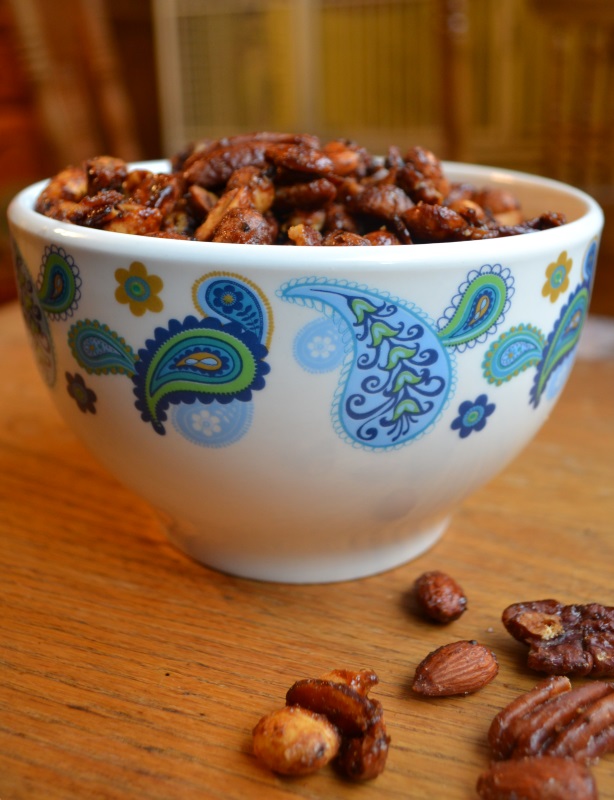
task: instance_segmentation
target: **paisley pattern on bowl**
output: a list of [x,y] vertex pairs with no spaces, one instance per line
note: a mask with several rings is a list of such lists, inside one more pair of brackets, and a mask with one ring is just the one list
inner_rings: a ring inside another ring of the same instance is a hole
[[[305,370],[315,373],[340,369],[339,384],[332,400],[332,424],[338,435],[350,444],[369,450],[396,449],[424,435],[436,425],[455,394],[456,357],[492,338],[502,324],[514,300],[514,278],[510,270],[496,263],[469,270],[436,323],[410,300],[392,297],[388,293],[352,282],[313,277],[292,280],[278,288],[277,295],[283,301],[310,308],[319,315],[301,328],[293,343],[294,356]],[[77,365],[92,375],[122,374],[132,379],[136,408],[157,434],[164,434],[169,407],[182,407],[173,411],[173,427],[188,440],[203,446],[228,446],[246,435],[252,422],[254,392],[263,391],[269,371],[268,352],[274,329],[271,302],[254,282],[236,273],[209,272],[193,284],[192,300],[201,317],[191,315],[154,328],[151,335],[136,352],[123,336],[101,320],[77,319],[68,330],[68,343]],[[528,321],[502,332],[486,351],[482,363],[484,381],[498,388],[532,367],[537,370],[528,402],[537,407],[551,377],[575,348],[588,310],[597,244],[592,242],[585,254],[580,283],[567,293],[572,262],[565,251],[545,267],[551,291],[541,293],[553,303],[567,297],[554,328],[546,334]],[[15,258],[22,308],[43,377],[51,385],[56,378],[50,322],[74,316],[83,290],[81,274],[74,259],[66,250],[50,245],[44,249],[36,287],[15,244]],[[450,427],[463,437],[482,428],[495,406],[478,400],[471,407],[485,409],[478,422],[470,423],[464,401]],[[133,262],[131,270],[120,270],[124,289],[131,276],[147,283],[155,278],[141,262]],[[135,301],[116,294],[115,299],[141,316],[149,304],[133,309]],[[151,292],[139,292],[139,300],[155,299],[163,284],[158,278]],[[239,412],[236,404],[249,404],[250,412]],[[68,382],[71,391],[80,375]],[[148,310],[161,311],[161,302]],[[84,406],[94,411],[93,402]]]

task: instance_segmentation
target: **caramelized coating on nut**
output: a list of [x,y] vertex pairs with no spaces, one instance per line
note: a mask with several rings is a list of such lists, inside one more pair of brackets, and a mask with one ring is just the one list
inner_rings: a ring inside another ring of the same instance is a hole
[[502,616],[503,625],[513,637],[529,646],[528,665],[533,670],[554,675],[590,676],[603,678],[614,676],[614,608],[594,603],[583,605],[565,605],[553,599],[516,603],[505,609]]
[[329,681],[335,683],[343,684],[348,686],[362,696],[366,697],[374,686],[378,684],[379,680],[377,675],[374,671],[367,669],[356,671],[345,669],[334,669],[327,673],[320,676],[320,680]]
[[471,199],[484,213],[503,225],[516,225],[522,223],[522,215],[518,199],[510,192],[502,189],[484,188],[472,193]]
[[293,225],[288,229],[288,236],[291,241],[300,246],[320,246],[322,243],[322,236],[319,231],[312,226],[301,223],[300,222],[299,224]]
[[566,728],[559,732],[547,749],[548,754],[587,761],[594,761],[603,755],[614,751],[614,687],[610,686],[610,691],[606,692],[594,702],[586,706]]
[[341,176],[355,175],[362,178],[368,171],[372,165],[373,159],[366,150],[366,149],[354,143],[347,140],[334,140],[324,145],[322,149],[323,153],[333,162],[333,170],[336,175]]
[[547,757],[534,757],[516,761],[496,762],[486,771],[479,776],[476,787],[478,795],[483,800],[549,800],[598,800],[597,787],[593,776],[584,765],[563,758]]
[[597,700],[612,692],[610,685],[603,682],[595,682],[584,685],[563,693],[545,703],[534,711],[517,730],[517,736],[513,752],[513,757],[520,757],[547,752],[550,744],[557,733],[566,727]]
[[370,780],[376,777],[384,770],[387,759],[390,741],[383,718],[381,715],[375,722],[370,725],[362,736],[343,739],[337,761],[338,768],[345,775],[354,780],[363,781]]
[[544,680],[535,686],[532,690],[520,695],[497,714],[493,720],[489,729],[488,736],[489,743],[494,755],[499,760],[510,756],[515,745],[517,727],[539,706],[547,700],[571,689],[571,683],[567,677],[556,677]]
[[316,679],[304,679],[296,682],[288,691],[286,697],[286,705],[298,705],[316,712],[324,714],[336,725],[343,734],[351,736],[357,736],[364,733],[367,729],[381,715],[381,707],[349,685],[330,680]]
[[324,238],[322,244],[325,246],[371,246],[371,242],[367,238],[351,232],[340,230],[336,230],[327,234]]
[[530,756],[550,755],[584,761],[593,760],[614,749],[614,685],[600,680],[573,688],[566,677],[559,676],[541,682],[532,690],[521,695],[495,716],[489,730],[488,739],[495,758],[502,759],[520,759]]
[[[254,752],[270,769],[285,774],[306,774],[320,768],[333,759],[339,772],[351,780],[364,781],[373,779],[385,769],[390,740],[386,730],[381,703],[368,697],[369,692],[378,682],[378,676],[371,670],[334,669],[317,679],[298,680],[288,691],[286,698],[286,708],[262,718],[254,730]],[[336,740],[329,729],[320,726],[323,719],[335,733]]]
[[323,208],[336,198],[336,186],[326,178],[318,178],[311,181],[278,186],[275,192],[275,209],[282,211],[290,211],[296,209],[312,209]]
[[429,204],[441,204],[449,193],[450,185],[444,174],[441,163],[432,152],[421,147],[412,147],[406,156],[404,165],[399,170],[398,179],[399,185],[415,203],[422,202]]
[[[339,139],[322,144],[318,137],[308,134],[261,132],[194,142],[171,158],[172,174],[155,174],[139,168],[131,171],[123,160],[105,154],[59,172],[42,191],[34,208],[44,215],[80,225],[143,235],[233,243],[311,246],[321,243],[311,231],[293,230],[298,225],[309,226],[323,235],[323,246],[384,246],[463,241],[531,233],[565,223],[563,215],[548,211],[532,220],[524,220],[517,199],[504,189],[450,183],[437,156],[423,147],[413,147],[404,155],[392,145],[384,159],[375,157],[355,142]],[[224,215],[230,215],[216,234]],[[252,211],[264,217],[264,222],[253,215]]]
[[418,605],[423,614],[434,621],[442,623],[448,623],[457,619],[463,614],[467,607],[467,599],[460,585],[448,575],[438,570],[433,570],[424,573],[417,578],[414,585],[414,594]]
[[262,718],[253,730],[253,748],[255,756],[274,772],[285,775],[305,775],[316,771],[328,764],[338,753],[341,742],[340,734],[325,716],[297,706],[286,706]]
[[497,660],[493,652],[476,640],[454,642],[441,646],[427,655],[416,668],[412,689],[418,694],[430,697],[442,697],[471,694],[483,688],[495,678],[499,669]]
[[211,241],[245,244],[272,244],[274,238],[274,230],[265,217],[253,208],[233,208],[226,213],[214,230]]
[[385,229],[378,229],[380,230],[370,232],[365,234],[364,238],[369,241],[372,246],[388,246],[401,244],[401,242],[395,234]]

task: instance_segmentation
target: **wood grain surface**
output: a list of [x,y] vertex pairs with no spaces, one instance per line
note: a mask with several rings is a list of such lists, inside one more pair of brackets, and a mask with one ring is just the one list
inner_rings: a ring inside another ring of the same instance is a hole
[[[500,622],[501,612],[511,602],[552,597],[568,602],[596,601],[614,606],[614,358],[578,361],[558,406],[536,439],[505,471],[461,506],[442,540],[421,558],[380,576],[342,584],[296,586],[262,583],[225,576],[195,563],[171,546],[153,512],[102,469],[61,421],[35,368],[16,304],[0,310],[0,421],[0,799],[22,800],[223,798],[227,800],[301,798],[475,798],[475,781],[490,759],[485,737],[491,719],[500,708],[540,679],[526,668],[526,648],[511,639]],[[261,716],[283,705],[286,691],[297,678],[316,676],[335,667],[373,667],[381,679],[372,695],[382,701],[392,742],[386,771],[374,781],[357,785],[341,779],[331,767],[304,778],[279,778],[262,767],[251,753],[251,730]],[[495,681],[475,695],[428,700],[411,694],[415,666],[435,647],[458,639],[476,639],[496,651],[501,669]],[[467,613],[446,627],[430,624],[415,615],[408,598],[413,581],[422,571],[435,568],[450,572],[463,587],[469,600]],[[593,767],[601,798],[614,798],[614,754]]]

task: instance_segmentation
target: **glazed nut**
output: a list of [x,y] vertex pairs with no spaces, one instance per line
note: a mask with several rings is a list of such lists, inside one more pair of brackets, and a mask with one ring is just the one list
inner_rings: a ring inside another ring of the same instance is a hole
[[253,208],[233,208],[226,213],[214,230],[210,241],[217,242],[245,244],[271,244],[274,239],[274,233],[269,223],[265,217]]
[[496,762],[478,777],[477,792],[481,800],[549,800],[592,800],[598,797],[595,780],[586,766],[568,759],[549,756],[539,756],[516,760]]
[[[517,738],[511,757],[519,757],[542,754],[550,752],[550,745],[559,732],[564,730],[588,709],[593,708],[593,704],[605,695],[611,692],[609,684],[602,682],[595,682],[581,686],[559,695],[540,706],[524,721],[517,728]],[[571,749],[565,755],[572,755]]]
[[466,695],[480,690],[494,679],[498,673],[498,663],[494,653],[484,646],[475,641],[458,641],[443,646],[430,653],[417,667],[412,688],[415,693],[431,697],[440,697],[456,695]]
[[336,763],[339,771],[352,780],[361,781],[372,780],[383,772],[386,764],[390,742],[390,738],[387,734],[383,716],[382,716],[369,727],[361,737],[345,737],[342,741]]
[[552,743],[548,746],[547,753],[558,756],[569,757],[582,761],[595,760],[605,754],[614,751],[614,687],[606,683],[609,690],[582,711],[567,727],[560,731]]
[[497,714],[491,723],[488,734],[488,740],[495,758],[500,759],[509,758],[515,746],[518,727],[540,706],[548,700],[570,690],[571,684],[568,678],[559,676],[544,680],[538,684],[531,690],[520,695]]
[[494,717],[489,730],[488,738],[494,757],[498,759],[513,759],[544,755],[570,758],[579,761],[593,760],[614,749],[614,684],[596,680],[573,689],[567,677],[558,676],[541,682],[531,690],[519,696]]
[[471,199],[482,208],[499,223],[503,225],[518,225],[522,220],[522,215],[518,199],[508,191],[501,189],[487,188],[476,191]]
[[329,680],[317,679],[304,679],[296,682],[288,691],[286,697],[287,706],[296,705],[326,716],[340,731],[344,736],[358,736],[364,733],[381,715],[381,705],[370,700],[350,685]]
[[216,229],[226,214],[236,208],[251,208],[251,197],[248,189],[245,185],[231,190],[222,195],[211,210],[205,220],[197,229],[195,233],[195,238],[201,241],[210,241]]
[[590,675],[599,678],[614,677],[614,608],[594,603],[583,605],[565,605],[553,599],[515,603],[507,607],[502,614],[502,622],[509,633],[519,641],[529,645],[528,666],[533,670],[554,675]]
[[371,242],[364,237],[357,234],[341,230],[333,230],[324,237],[323,242],[323,246],[371,246]]
[[264,131],[195,141],[171,157],[172,174],[151,172],[141,167],[132,170],[123,159],[99,155],[80,165],[60,171],[43,189],[35,202],[36,211],[56,219],[103,230],[148,236],[218,243],[311,246],[382,246],[461,241],[512,236],[550,228],[566,223],[561,213],[546,212],[532,219],[525,219],[516,197],[499,188],[481,189],[470,184],[450,184],[440,160],[428,149],[413,146],[404,157],[399,148],[391,144],[385,157],[375,156],[354,141],[339,139],[322,144],[318,136]]
[[339,733],[335,726],[324,716],[297,706],[287,706],[264,717],[258,722],[253,731],[253,751],[257,758],[272,771],[285,775],[305,775],[315,772],[327,764],[337,755],[341,742]]
[[362,696],[366,697],[370,691],[379,681],[377,674],[373,670],[367,669],[357,670],[359,671],[344,669],[334,669],[320,676],[320,680],[323,680],[346,685],[358,692]]
[[[338,770],[346,777],[355,781],[365,781],[374,779],[384,770],[388,754],[390,739],[387,733],[383,715],[383,710],[379,701],[371,700],[374,722],[370,724],[361,736],[342,736],[341,746],[335,763]],[[366,698],[370,691],[379,681],[377,674],[369,669],[357,670],[335,669],[319,677],[320,679],[349,687],[361,696]]]
[[386,730],[381,702],[367,698],[369,691],[379,682],[376,673],[371,670],[333,669],[320,678],[297,681],[287,692],[285,708],[262,718],[253,730],[253,747],[255,755],[273,771],[287,775],[305,775],[320,769],[334,759],[337,770],[346,777],[355,781],[372,780],[385,769],[390,740]]
[[447,623],[457,619],[463,614],[467,606],[467,599],[462,589],[456,581],[448,575],[440,571],[427,571],[417,578],[414,585],[414,592],[417,603],[420,609],[428,618],[441,623]]
[[300,223],[289,227],[287,232],[289,240],[298,246],[320,246],[322,242],[322,235],[318,230],[311,226],[304,223]]

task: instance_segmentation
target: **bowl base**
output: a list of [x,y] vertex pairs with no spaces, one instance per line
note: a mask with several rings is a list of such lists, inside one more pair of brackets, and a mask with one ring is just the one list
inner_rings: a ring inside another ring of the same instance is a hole
[[310,556],[306,555],[290,557],[268,555],[264,559],[253,553],[212,552],[206,541],[187,526],[175,520],[171,521],[166,517],[164,523],[169,540],[183,552],[200,563],[219,572],[242,578],[278,583],[303,584],[322,584],[354,580],[378,574],[397,567],[418,557],[435,544],[447,528],[450,517],[446,516],[428,524],[417,530],[413,530],[409,539],[379,545],[371,549],[365,548],[351,553],[341,552]]

